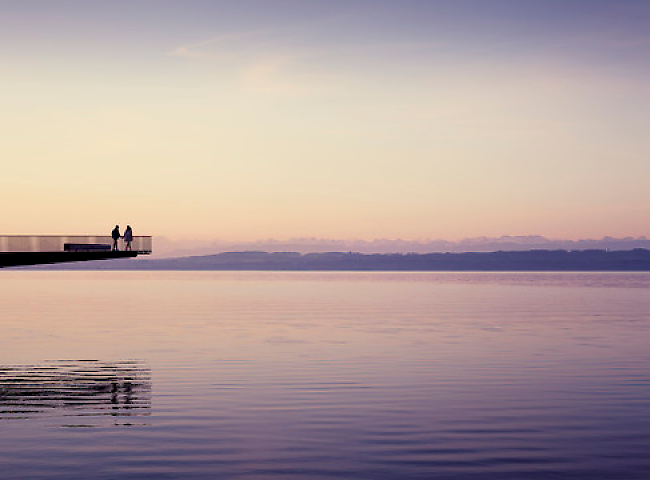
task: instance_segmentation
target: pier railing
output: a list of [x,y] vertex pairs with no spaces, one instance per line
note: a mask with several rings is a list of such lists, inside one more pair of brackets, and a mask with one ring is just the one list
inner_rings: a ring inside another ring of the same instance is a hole
[[[25,235],[5,235],[0,237],[0,253],[40,252],[55,252],[91,250],[111,248],[114,240],[109,236],[87,236],[75,235],[65,236],[43,235],[39,236]],[[131,245],[131,250],[140,254],[150,254],[152,251],[152,236],[134,236]],[[126,248],[126,243],[122,237],[118,241],[118,249],[123,252]]]

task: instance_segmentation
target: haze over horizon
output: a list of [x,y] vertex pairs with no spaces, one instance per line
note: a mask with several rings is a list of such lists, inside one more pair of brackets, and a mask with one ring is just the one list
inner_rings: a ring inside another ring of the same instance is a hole
[[522,1],[518,0],[405,1],[387,0],[270,1],[142,0],[95,2],[29,0],[24,2],[0,1],[0,64],[4,173],[2,234],[108,234],[114,223],[134,225],[135,234],[161,236],[180,243],[186,240],[256,243],[269,238],[399,239],[446,239],[456,243],[464,238],[539,235],[554,240],[645,236],[650,206],[650,144],[647,139],[650,123],[650,2],[635,0]]
[[155,239],[154,258],[167,258],[212,255],[227,252],[260,251],[267,252],[295,252],[300,253],[353,252],[366,254],[389,253],[445,253],[511,251],[542,250],[587,250],[591,249],[614,250],[631,250],[637,248],[650,249],[650,240],[646,236],[617,238],[609,236],[598,239],[551,239],[541,236],[514,236],[466,238],[458,241],[452,241],[441,239],[421,239],[417,240],[397,239],[376,239],[372,240],[354,239],[297,238],[281,240],[277,239],[269,239],[254,241],[226,241],[217,239],[206,241],[188,239],[173,240],[163,236]]

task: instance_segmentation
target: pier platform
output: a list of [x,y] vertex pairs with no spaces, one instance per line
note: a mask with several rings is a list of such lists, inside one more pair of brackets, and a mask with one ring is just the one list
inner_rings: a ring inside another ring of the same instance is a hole
[[131,245],[131,250],[126,251],[126,245],[123,239],[118,240],[118,251],[111,251],[113,241],[110,236],[64,236],[44,235],[38,236],[6,235],[0,237],[0,268],[5,267],[97,260],[102,260],[122,258],[129,258],[152,253],[152,236],[134,236]]

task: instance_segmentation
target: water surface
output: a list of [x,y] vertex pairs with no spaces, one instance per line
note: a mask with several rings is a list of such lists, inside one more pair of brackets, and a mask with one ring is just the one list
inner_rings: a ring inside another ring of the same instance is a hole
[[650,330],[650,274],[596,273],[322,273],[184,272],[62,272],[0,270],[0,463],[3,479],[87,478],[362,479],[620,479],[646,479],[650,470]]

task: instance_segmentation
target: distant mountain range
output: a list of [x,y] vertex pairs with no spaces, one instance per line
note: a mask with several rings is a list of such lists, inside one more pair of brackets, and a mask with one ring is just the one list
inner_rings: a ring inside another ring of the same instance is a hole
[[548,239],[542,236],[532,235],[526,236],[476,237],[457,241],[437,240],[414,241],[397,239],[355,240],[322,239],[316,238],[300,238],[283,241],[271,239],[252,242],[238,242],[186,240],[180,241],[157,236],[154,240],[154,258],[168,258],[205,255],[212,255],[225,252],[260,251],[269,252],[325,253],[330,252],[355,252],[368,254],[385,253],[446,253],[512,251],[523,251],[536,249],[555,250],[585,250],[589,249],[630,250],[637,248],[650,249],[650,239],[643,237],[632,237],[618,238],[606,236],[600,239],[586,239],[574,240]]
[[30,267],[63,270],[235,270],[262,271],[650,271],[650,249],[636,249],[623,251],[591,250],[544,250],[419,254],[411,253],[371,254],[336,252],[324,253],[275,252],[271,253],[255,251],[222,253],[215,255],[166,259],[126,260],[111,260]]

